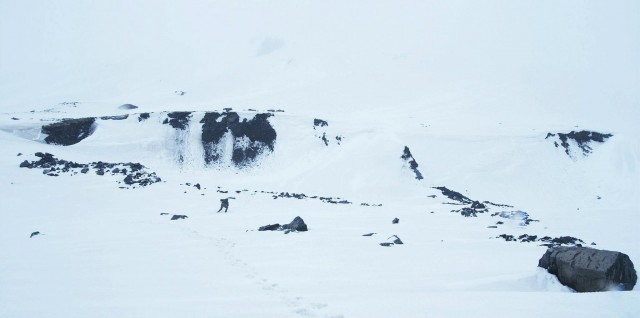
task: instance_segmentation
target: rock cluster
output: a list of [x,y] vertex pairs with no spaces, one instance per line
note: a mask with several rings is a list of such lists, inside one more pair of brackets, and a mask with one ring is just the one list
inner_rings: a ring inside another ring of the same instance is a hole
[[26,160],[21,163],[19,167],[32,169],[36,168],[43,169],[43,174],[51,176],[58,176],[62,173],[68,173],[74,175],[80,173],[85,174],[92,170],[98,175],[104,175],[109,172],[112,175],[120,175],[124,176],[123,182],[130,186],[145,186],[162,181],[154,172],[149,172],[144,166],[139,163],[108,163],[100,161],[83,164],[56,158],[52,154],[48,153],[37,152],[35,156],[41,159],[30,162]]

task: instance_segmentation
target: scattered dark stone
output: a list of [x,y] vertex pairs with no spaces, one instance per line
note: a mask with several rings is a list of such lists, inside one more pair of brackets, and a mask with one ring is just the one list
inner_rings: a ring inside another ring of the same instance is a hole
[[595,292],[617,290],[632,290],[637,281],[637,275],[632,262],[626,254],[620,252],[594,249],[585,247],[553,247],[548,249],[539,261],[538,266],[544,268],[550,273],[556,275],[561,283],[573,289],[578,292]]
[[167,215],[170,213],[163,212],[161,213],[159,214],[161,215]]
[[185,215],[173,215],[171,218],[171,220],[174,220],[185,219],[189,217]]
[[317,127],[324,127],[328,126],[328,122],[324,120],[320,119],[314,119],[314,130],[316,126]]
[[481,203],[478,201],[474,201],[471,206],[472,209],[486,209],[486,206],[482,203]]
[[54,144],[67,146],[75,144],[81,141],[89,136],[93,133],[94,129],[95,118],[89,117],[91,118],[68,119],[64,119],[59,122],[43,126],[42,125],[41,132],[48,135],[45,139],[45,142],[49,144]]
[[123,104],[118,107],[119,109],[130,110],[139,108],[139,107],[132,104]]
[[182,96],[186,94],[186,92],[184,91],[174,91],[175,94],[179,96]]
[[409,163],[410,169],[415,173],[417,181],[418,180],[422,180],[423,178],[422,174],[421,173],[417,168],[418,168],[418,164],[415,160],[411,153],[409,147],[405,146],[403,151],[403,155],[400,157],[404,160],[408,163]]
[[150,114],[148,113],[141,113],[138,118],[138,121],[141,122],[149,118],[150,118]]
[[[567,140],[571,139],[575,141],[582,152],[583,156],[588,156],[592,152],[592,148],[589,145],[592,141],[602,143],[607,139],[613,136],[612,134],[604,134],[596,132],[583,130],[579,132],[573,131],[567,134],[561,133],[557,133],[558,138],[561,142],[562,147],[565,148],[565,153],[571,157],[570,145]],[[556,136],[556,134],[548,133],[545,139]],[[558,147],[557,141],[555,143],[556,147]]]
[[497,221],[499,222],[496,222],[496,224],[501,225],[505,223],[501,221]]
[[384,242],[379,244],[382,246],[388,247],[394,245],[394,243]]
[[497,226],[495,225],[491,225],[491,226],[486,227],[488,228],[497,228]]
[[22,162],[19,167],[22,168],[32,168],[30,163],[26,160]]
[[399,219],[397,218],[395,218],[392,220],[392,224],[398,224],[399,223]]
[[10,119],[15,120],[19,120],[19,118],[13,117]]
[[323,133],[322,137],[321,135],[321,139],[325,144],[325,146],[328,146],[329,142],[329,141],[326,137],[326,133]]
[[193,186],[199,190],[201,190],[201,187],[199,183],[198,183]]
[[232,108],[228,107],[227,108],[223,108],[223,110],[226,114],[227,113],[232,111]]
[[162,123],[164,124],[168,124],[172,126],[173,128],[181,130],[185,130],[186,128],[189,124],[189,120],[191,116],[191,112],[172,112],[167,114],[168,118]]
[[429,195],[426,197],[432,198],[436,198],[436,195]]
[[536,235],[532,235],[524,234],[520,236],[517,238],[521,241],[519,242],[534,242],[537,240],[537,236]]
[[498,238],[502,238],[506,241],[516,241],[516,240],[513,235],[502,234],[498,236]]
[[127,114],[123,115],[109,116],[105,116],[99,118],[102,120],[122,120],[127,119],[129,115]]
[[370,233],[364,234],[361,236],[365,236],[369,237],[374,235],[375,234],[377,233],[372,233],[374,232]]
[[462,216],[467,217],[477,217],[477,211],[474,209],[465,207],[459,210],[454,210],[454,212],[459,212]]
[[274,231],[279,230],[281,225],[277,223],[276,224],[272,224],[259,227],[258,231]]
[[454,201],[456,201],[465,204],[472,204],[474,201],[463,195],[458,192],[451,190],[445,187],[433,187],[436,189],[440,190],[444,196],[445,196]]
[[37,235],[42,234],[38,231],[34,231],[36,232],[32,232],[30,236],[30,238],[31,238]]
[[22,156],[22,153],[18,153],[17,156]]
[[393,243],[396,244],[404,244],[401,240],[397,235],[394,235],[388,238],[391,239],[393,238]]
[[[98,169],[96,172],[97,175],[101,175],[101,176],[105,174],[104,170],[102,169]],[[125,184],[126,182],[126,177],[125,179]],[[129,177],[128,175],[127,177]]]

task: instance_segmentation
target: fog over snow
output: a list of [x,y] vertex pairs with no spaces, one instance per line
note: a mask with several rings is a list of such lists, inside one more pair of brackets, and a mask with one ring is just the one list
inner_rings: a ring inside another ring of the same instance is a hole
[[[640,1],[290,1],[117,1],[0,1],[0,216],[0,317],[600,317],[637,317],[640,311],[638,287],[625,292],[576,293],[537,265],[551,239],[570,235],[580,245],[626,253],[637,267],[640,262],[640,125]],[[297,215],[304,219],[309,231],[257,231],[261,226],[290,223]],[[221,199],[230,197],[228,213],[217,213]],[[469,199],[452,200],[443,187]],[[37,166],[54,157],[59,166]]]

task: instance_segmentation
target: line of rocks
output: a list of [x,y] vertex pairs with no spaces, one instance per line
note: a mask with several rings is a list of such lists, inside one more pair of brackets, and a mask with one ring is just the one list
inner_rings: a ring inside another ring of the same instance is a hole
[[34,154],[40,160],[32,161],[25,160],[19,165],[21,168],[36,169],[43,169],[43,174],[56,177],[62,174],[68,174],[75,175],[79,173],[86,174],[92,171],[97,175],[103,175],[107,174],[124,176],[123,182],[129,186],[134,186],[144,187],[162,181],[155,173],[148,171],[146,167],[139,163],[109,163],[100,161],[83,164],[56,158],[53,154],[38,152]]

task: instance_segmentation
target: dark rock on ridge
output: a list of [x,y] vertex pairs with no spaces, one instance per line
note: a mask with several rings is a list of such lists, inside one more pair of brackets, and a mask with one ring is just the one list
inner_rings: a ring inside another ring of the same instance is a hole
[[417,168],[418,168],[418,164],[415,160],[411,153],[409,147],[405,146],[403,151],[403,155],[400,157],[404,160],[409,164],[411,170],[415,173],[416,177],[416,179],[420,180],[424,179],[421,173]]
[[550,273],[556,275],[561,283],[572,288],[578,292],[595,292],[615,290],[632,290],[637,281],[637,275],[632,262],[626,254],[614,251],[601,250],[585,247],[554,247],[548,249],[539,261],[538,266],[545,269]]
[[75,144],[81,141],[89,136],[93,133],[94,129],[95,118],[89,117],[90,118],[64,119],[59,122],[43,126],[42,127],[41,132],[48,135],[45,139],[45,142],[49,144],[54,144],[67,146]]
[[138,118],[138,121],[141,122],[149,118],[150,118],[150,114],[148,113],[141,113]]
[[189,124],[189,120],[191,116],[191,112],[172,112],[167,114],[168,118],[162,123],[164,124],[168,124],[172,126],[173,128],[181,130],[185,130],[186,128]]
[[202,134],[202,141],[205,152],[205,162],[208,164],[220,162],[224,147],[220,140],[229,130],[233,138],[233,146],[232,161],[238,167],[243,167],[251,164],[258,155],[266,151],[273,152],[277,135],[275,130],[267,120],[272,114],[264,113],[256,114],[251,120],[243,119],[241,122],[239,115],[234,112],[218,113],[216,112],[206,113],[200,123],[203,123]]
[[[589,145],[592,141],[602,143],[607,139],[613,136],[612,134],[604,134],[597,132],[583,130],[578,132],[572,131],[566,134],[562,133],[552,134],[554,133],[548,133],[545,139],[556,136],[557,135],[561,143],[560,144],[565,150],[566,154],[571,157],[570,145],[568,141],[570,139],[574,140],[578,146],[581,150],[583,155],[586,156],[592,152],[592,149]],[[557,142],[554,142],[555,146],[558,147],[559,146]]]

